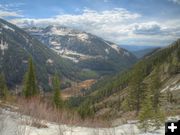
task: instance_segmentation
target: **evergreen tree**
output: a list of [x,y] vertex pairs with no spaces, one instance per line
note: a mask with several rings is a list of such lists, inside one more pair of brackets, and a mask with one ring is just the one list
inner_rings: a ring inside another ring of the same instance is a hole
[[142,102],[142,107],[139,116],[140,124],[140,128],[144,129],[145,132],[147,132],[150,128],[155,127],[155,129],[159,129],[163,122],[164,122],[165,116],[163,111],[162,111],[160,107],[161,103],[161,96],[160,89],[159,89],[161,85],[160,81],[159,72],[158,73],[159,69],[160,68],[156,68],[154,73],[152,75],[150,79],[149,87],[147,93],[146,97],[143,103]]
[[32,59],[33,58],[30,58],[28,64],[28,70],[25,75],[24,80],[24,94],[26,98],[34,96],[38,94],[36,79],[36,77],[34,65]]
[[82,119],[84,120],[85,118],[94,116],[95,110],[94,102],[93,104],[91,101],[88,101],[84,103],[78,108],[78,112]]
[[161,109],[161,102],[162,98],[163,98],[161,93],[160,92],[161,83],[160,80],[159,67],[157,67],[156,69],[155,67],[155,72],[152,74],[149,88],[150,88],[152,95],[152,101],[154,113],[153,122],[153,126],[157,129],[159,129],[162,124],[163,122],[164,124],[165,117],[164,113]]
[[142,104],[142,107],[138,117],[139,117],[140,123],[139,128],[144,130],[144,132],[146,132],[150,129],[152,125],[151,124],[153,119],[154,113],[152,103],[150,91],[148,89],[147,94]]
[[173,103],[173,93],[168,89],[166,93],[167,95],[166,94],[167,102],[171,104]]
[[164,123],[165,119],[165,115],[163,111],[159,108],[154,112],[153,121],[153,125],[155,128],[156,129],[160,129],[160,128]]
[[8,90],[5,79],[4,75],[1,73],[0,76],[0,98],[1,98],[5,100],[7,99],[8,94]]
[[150,83],[149,87],[153,96],[152,99],[153,97],[152,101],[153,103],[153,107],[156,112],[159,108],[160,106],[160,100],[161,96],[160,89],[161,86],[159,74],[159,68],[158,67],[154,70],[156,71],[152,74]]
[[129,99],[127,98],[123,100],[122,103],[121,107],[124,112],[130,111],[129,104]]
[[138,66],[137,65],[133,71],[132,76],[132,77],[130,81],[130,85],[129,83],[130,87],[129,92],[128,96],[129,94],[128,100],[129,98],[130,107],[134,110],[136,110],[136,114],[138,114],[140,109],[141,104],[144,96],[144,84],[142,83],[143,79],[144,72],[143,72],[142,68],[141,68]]
[[56,74],[53,78],[53,82],[52,82],[54,93],[53,98],[53,102],[56,108],[62,108],[63,105],[61,97],[60,88],[60,81],[57,75]]

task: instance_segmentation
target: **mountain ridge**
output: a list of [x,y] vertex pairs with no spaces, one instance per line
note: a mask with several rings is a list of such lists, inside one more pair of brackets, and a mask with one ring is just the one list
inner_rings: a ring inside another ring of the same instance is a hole
[[[39,83],[39,87],[48,90],[50,89],[50,81],[53,74],[57,73],[61,78],[63,83],[74,81],[79,82],[88,79],[92,79],[101,77],[103,75],[107,75],[112,74],[130,67],[137,60],[135,56],[129,52],[121,48],[119,48],[112,43],[96,36],[83,32],[81,32],[71,29],[68,31],[72,32],[70,36],[62,36],[62,31],[67,32],[67,28],[63,27],[61,31],[61,36],[59,36],[59,31],[54,30],[54,26],[44,28],[40,30],[35,30],[35,33],[39,36],[45,40],[39,40],[36,36],[32,36],[27,32],[20,28],[0,18],[0,36],[1,62],[1,66],[0,70],[4,73],[9,86],[15,87],[17,84],[21,85],[27,66],[28,57],[32,57],[36,67],[37,76]],[[65,48],[66,52],[62,52],[62,56],[57,53],[61,53],[58,48],[52,48],[52,46]],[[61,40],[59,39],[63,39],[62,46],[57,46],[56,41]],[[50,45],[46,44],[45,46],[46,41],[54,41],[49,43],[55,43]],[[93,44],[89,43],[89,39],[94,39]],[[77,59],[79,61],[76,62],[69,58]],[[50,32],[55,31],[55,36]],[[72,36],[72,34],[76,34],[76,37]],[[38,33],[44,31],[47,33]],[[113,47],[109,46],[113,44]],[[70,40],[70,44],[68,44]]]
[[53,75],[56,71],[61,78],[77,79],[79,75],[78,76],[79,69],[70,61],[63,58],[62,58],[55,53],[35,38],[32,37],[26,32],[14,25],[2,19],[0,19],[0,29],[1,49],[0,53],[1,61],[1,72],[3,72],[4,73],[9,86],[14,86],[22,83],[24,73],[25,73],[27,66],[27,62],[29,57],[33,57],[32,58],[36,66],[36,70],[39,83],[40,81],[40,86],[46,88],[44,89],[49,89],[50,87],[48,83],[49,76]]
[[30,34],[35,37],[62,57],[69,59],[74,62],[77,66],[83,69],[85,69],[92,70],[96,72],[100,75],[104,74],[115,73],[120,70],[122,70],[128,68],[137,61],[137,58],[130,52],[126,50],[111,42],[105,40],[99,37],[86,32],[84,32],[70,28],[66,27],[56,26],[51,26],[51,25],[44,28],[34,27],[32,27],[24,28],[24,30]]

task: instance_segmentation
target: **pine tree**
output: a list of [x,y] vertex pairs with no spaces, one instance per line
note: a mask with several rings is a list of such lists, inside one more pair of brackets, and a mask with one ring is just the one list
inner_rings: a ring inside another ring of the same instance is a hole
[[56,74],[53,78],[53,82],[52,82],[54,93],[53,98],[53,102],[56,108],[62,108],[63,104],[61,97],[60,88],[60,81],[57,75]]
[[153,119],[154,113],[152,103],[151,95],[149,90],[148,89],[147,94],[142,104],[141,110],[138,117],[139,117],[140,123],[139,128],[144,130],[144,132],[146,132],[150,129],[152,125],[151,124]]
[[136,110],[136,114],[140,113],[139,112],[143,97],[144,97],[144,84],[142,83],[143,79],[144,71],[143,73],[142,67],[141,69],[138,65],[134,70],[132,74],[132,77],[130,81],[130,87],[128,97],[129,95],[128,100],[129,98],[130,108],[131,106],[132,110]]
[[161,86],[159,74],[159,68],[158,67],[154,70],[156,71],[152,74],[150,83],[149,87],[153,96],[152,103],[153,101],[153,107],[156,112],[159,108],[160,106],[160,100],[161,96],[160,89]]
[[78,112],[82,119],[84,120],[85,118],[94,116],[95,110],[94,102],[93,104],[91,101],[88,101],[84,103],[78,108]]
[[156,68],[152,75],[151,76],[148,89],[145,100],[144,101],[142,105],[142,107],[139,116],[140,124],[140,128],[144,129],[145,132],[147,132],[150,128],[155,127],[155,129],[159,129],[162,124],[163,122],[164,124],[165,117],[164,113],[161,109],[160,107],[161,105],[161,99],[160,86],[161,86],[159,74],[159,67],[156,67]]
[[167,102],[171,104],[173,103],[173,93],[168,89],[166,93]]
[[127,98],[123,100],[122,103],[121,108],[122,108],[124,112],[130,111],[129,104],[129,99]]
[[32,59],[33,58],[30,58],[28,64],[28,70],[25,75],[24,80],[24,94],[26,98],[28,98],[34,96],[38,94],[36,79],[36,77],[34,65]]
[[153,125],[155,128],[156,129],[160,129],[160,128],[164,122],[165,120],[165,115],[163,111],[159,108],[154,112],[153,121]]
[[159,67],[158,67],[154,70],[156,71],[152,74],[149,88],[150,88],[152,95],[152,101],[154,113],[153,122],[153,126],[157,129],[159,129],[162,124],[163,122],[164,124],[165,117],[164,113],[161,109],[161,105],[162,95],[160,92],[161,83],[160,82]]
[[1,73],[0,76],[0,98],[1,98],[5,100],[7,99],[8,94],[8,90],[5,79],[4,75]]

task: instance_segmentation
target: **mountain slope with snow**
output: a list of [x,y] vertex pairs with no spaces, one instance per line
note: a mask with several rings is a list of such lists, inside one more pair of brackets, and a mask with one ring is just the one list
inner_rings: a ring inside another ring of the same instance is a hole
[[[93,127],[95,128],[86,127],[82,127],[74,125],[67,125],[55,123],[51,123],[46,121],[42,122],[48,127],[44,128],[39,128],[35,127],[30,123],[33,123],[33,120],[26,116],[19,114],[15,112],[11,112],[0,108],[0,120],[1,118],[0,125],[1,125],[0,130],[0,134],[3,135],[71,135],[120,135],[160,135],[165,134],[165,128],[164,126],[160,127],[160,129],[146,133],[138,129],[138,124],[136,121],[135,123],[127,122],[127,124],[120,125],[115,127],[105,128]],[[171,117],[167,119],[171,120],[178,120],[179,116],[175,116],[177,117]],[[28,125],[26,125],[25,122],[30,124]]]
[[99,73],[112,73],[125,69],[130,66],[136,62],[136,57],[132,54],[126,50],[113,43],[110,42],[91,34],[84,32],[65,27],[57,26],[49,26],[45,28],[34,27],[30,28],[25,28],[25,30],[33,36],[35,37],[54,51],[59,55],[74,62],[74,63],[82,69],[86,69],[95,71]]
[[27,69],[27,65],[29,57],[32,57],[34,63],[36,67],[36,69],[37,77],[40,88],[47,89],[45,90],[49,89],[49,78],[56,73],[61,76],[61,80],[67,78],[71,80],[80,80],[81,78],[79,72],[80,74],[80,69],[76,66],[74,65],[72,61],[63,58],[58,55],[51,50],[36,39],[21,29],[10,23],[2,19],[0,19],[0,72],[4,73],[5,76],[9,87],[14,87],[17,85],[22,84],[23,78],[24,75]]

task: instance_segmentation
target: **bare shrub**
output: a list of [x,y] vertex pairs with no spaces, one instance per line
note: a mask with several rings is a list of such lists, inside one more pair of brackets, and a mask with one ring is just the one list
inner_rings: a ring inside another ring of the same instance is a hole
[[47,127],[44,121],[55,122],[59,125],[63,125],[75,126],[94,127],[105,127],[109,126],[107,122],[98,118],[90,118],[83,120],[80,117],[77,113],[78,112],[65,108],[67,109],[58,109],[54,108],[52,104],[46,100],[45,100],[40,97],[35,97],[28,100],[24,99],[25,98],[20,98],[17,100],[17,104],[19,108],[19,112],[22,114],[32,117],[33,121],[34,124],[31,124],[39,128],[45,128]]

